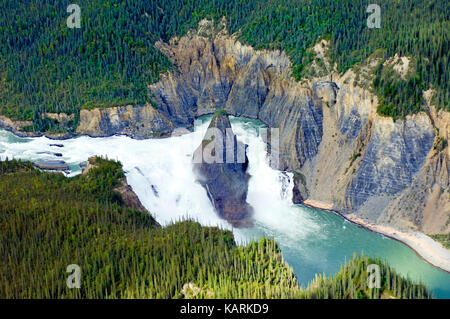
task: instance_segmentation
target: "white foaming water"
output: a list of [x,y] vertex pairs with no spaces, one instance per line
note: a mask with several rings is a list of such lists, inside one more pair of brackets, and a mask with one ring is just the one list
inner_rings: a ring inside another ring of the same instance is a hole
[[[144,205],[161,225],[165,225],[181,219],[191,218],[206,226],[218,226],[224,229],[232,229],[237,242],[242,244],[262,236],[274,238],[280,246],[286,260],[293,268],[301,284],[305,285],[318,273],[335,274],[344,262],[356,252],[384,258],[402,274],[408,275],[429,285],[438,297],[450,298],[450,275],[431,266],[422,260],[409,248],[393,240],[387,239],[349,223],[333,214],[292,204],[292,174],[278,171],[271,168],[266,157],[265,144],[258,133],[258,128],[263,127],[260,122],[241,118],[231,118],[233,129],[239,140],[249,145],[248,150],[250,180],[247,201],[254,209],[255,227],[235,230],[224,220],[218,217],[203,187],[195,182],[191,161],[194,150],[199,146],[210,121],[196,122],[196,131],[184,135],[164,139],[136,140],[123,136],[100,138],[81,137],[62,141],[56,141],[45,138],[19,138],[8,132],[0,131],[0,159],[10,158],[18,158],[26,160],[49,159],[62,159],[68,163],[72,171],[71,176],[80,173],[79,163],[86,161],[89,156],[98,155],[121,161],[128,181]],[[63,157],[55,157],[54,153],[61,153]],[[62,144],[62,148],[49,145]]]
[[[206,226],[218,226],[224,229],[233,229],[226,221],[219,218],[207,196],[205,189],[195,181],[191,163],[193,152],[200,144],[210,121],[210,117],[204,121],[197,121],[194,132],[179,136],[163,139],[136,140],[123,136],[116,136],[104,138],[81,137],[69,140],[55,141],[42,137],[38,138],[20,139],[3,130],[0,134],[0,156],[5,157],[31,160],[44,159],[62,159],[70,165],[73,175],[80,173],[77,165],[91,156],[98,155],[121,161],[128,181],[144,205],[161,225],[166,225],[175,221],[188,218],[193,219]],[[292,174],[283,173],[271,168],[266,157],[266,145],[259,134],[258,128],[263,127],[259,122],[249,120],[232,118],[233,129],[239,140],[249,145],[248,151],[250,180],[247,201],[254,208],[256,224],[267,230],[266,235],[273,233],[280,232],[297,240],[305,236],[308,232],[317,230],[318,226],[306,217],[298,214],[298,209],[292,209]],[[234,232],[237,242],[243,243],[261,234],[235,228]],[[57,143],[65,146],[61,148],[49,145]],[[63,153],[62,157],[56,158],[53,153]]]
[[236,229],[234,233],[238,240],[245,240],[258,238],[263,235],[276,238],[283,241],[286,246],[298,246],[298,241],[304,239],[309,234],[315,232],[320,229],[320,226],[310,219],[307,214],[292,203],[293,174],[289,173],[281,172],[272,168],[269,164],[267,154],[266,145],[259,134],[259,128],[264,127],[255,121],[232,118],[232,122],[233,130],[240,140],[248,145],[249,170],[250,178],[247,198],[247,202],[254,208],[254,216],[256,227],[252,229]]

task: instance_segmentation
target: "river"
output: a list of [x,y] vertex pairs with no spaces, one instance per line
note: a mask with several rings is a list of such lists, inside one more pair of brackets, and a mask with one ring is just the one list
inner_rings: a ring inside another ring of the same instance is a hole
[[[238,243],[243,244],[252,239],[257,239],[263,236],[275,239],[281,247],[284,258],[294,270],[300,284],[306,286],[318,272],[332,275],[338,271],[340,266],[355,253],[384,259],[401,274],[422,282],[428,286],[436,298],[450,298],[450,274],[428,264],[406,245],[386,237],[359,227],[330,212],[299,205],[292,204],[292,174],[276,171],[267,164],[265,145],[257,130],[265,126],[261,122],[242,118],[231,118],[233,129],[239,140],[249,145],[248,151],[250,176],[247,202],[254,207],[255,226],[251,228],[243,229],[233,229],[228,223],[217,216],[207,197],[206,192],[195,180],[191,167],[192,153],[200,144],[211,117],[205,116],[196,121],[194,132],[178,136],[161,139],[135,140],[125,136],[115,136],[104,138],[92,138],[84,136],[62,141],[53,141],[44,137],[36,138],[20,138],[7,131],[0,131],[0,158],[17,158],[29,160],[46,159],[61,159],[67,162],[71,170],[70,176],[80,173],[79,163],[87,160],[89,156],[98,155],[121,161],[128,181],[144,205],[161,225],[187,218],[191,218],[206,226],[216,226],[232,230]],[[63,157],[55,157],[53,153],[61,153]],[[63,144],[61,148],[49,144]]]

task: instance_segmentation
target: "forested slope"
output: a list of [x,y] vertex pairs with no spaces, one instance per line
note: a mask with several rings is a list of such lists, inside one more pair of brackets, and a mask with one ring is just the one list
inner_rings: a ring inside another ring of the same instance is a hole
[[[131,209],[123,202],[122,198],[115,190],[121,183],[123,172],[119,163],[98,158],[91,162],[94,166],[85,174],[69,179],[60,174],[42,172],[32,168],[31,164],[16,161],[0,162],[0,298],[226,298],[384,298],[388,297],[419,298],[430,297],[427,288],[400,277],[384,263],[364,257],[352,259],[337,275],[331,278],[318,277],[307,289],[300,288],[291,268],[283,261],[279,247],[273,240],[263,239],[243,247],[236,246],[231,232],[212,227],[202,227],[197,223],[189,221],[180,222],[164,228],[158,226],[148,212]],[[367,265],[377,262],[381,267],[381,289],[367,289]],[[69,289],[66,285],[66,267],[72,264],[81,266],[81,289]]]
[[82,20],[80,29],[69,29],[66,24],[68,2],[56,0],[0,0],[0,113],[14,119],[35,120],[30,130],[60,130],[56,121],[40,118],[43,112],[64,112],[76,115],[70,124],[72,129],[77,125],[79,109],[151,102],[151,96],[147,95],[146,84],[157,81],[160,73],[172,67],[167,58],[153,46],[158,39],[167,40],[175,35],[180,35],[195,27],[200,19],[226,17],[232,33],[240,31],[240,39],[256,48],[281,49],[288,53],[293,63],[293,75],[298,80],[307,73],[311,56],[307,50],[321,37],[328,37],[332,42],[331,59],[337,63],[339,71],[344,71],[356,63],[361,62],[376,50],[381,48],[385,59],[395,55],[412,57],[415,68],[404,82],[393,76],[377,76],[373,84],[381,102],[380,114],[398,117],[423,110],[422,91],[432,86],[437,92],[435,101],[439,107],[450,109],[448,83],[450,79],[449,54],[450,7],[447,0],[389,0],[381,2],[381,29],[369,29],[366,24],[368,1],[338,0],[256,0],[252,1],[230,0],[174,0],[152,1],[118,0],[81,0],[77,2],[81,9]]

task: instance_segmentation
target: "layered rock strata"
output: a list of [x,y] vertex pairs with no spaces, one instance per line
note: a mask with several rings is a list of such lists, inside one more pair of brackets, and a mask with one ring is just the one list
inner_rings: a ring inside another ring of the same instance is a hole
[[[123,133],[138,139],[169,134],[177,127],[191,128],[196,117],[224,108],[231,115],[259,119],[272,128],[279,128],[279,169],[293,171],[296,185],[294,189],[295,201],[313,200],[322,202],[345,213],[352,213],[372,223],[386,224],[400,228],[418,230],[429,234],[450,232],[450,193],[449,186],[450,166],[448,141],[450,122],[449,113],[434,108],[431,102],[432,90],[427,91],[426,111],[395,120],[377,115],[378,98],[370,91],[370,78],[373,67],[378,63],[376,56],[343,74],[339,74],[329,61],[313,64],[314,69],[325,64],[326,70],[315,70],[314,74],[321,74],[321,78],[313,77],[297,82],[291,78],[291,64],[286,54],[280,51],[256,50],[239,42],[236,36],[228,34],[223,20],[217,24],[203,19],[197,31],[189,31],[184,37],[170,39],[169,43],[159,42],[155,44],[175,65],[176,71],[161,75],[160,81],[148,86],[149,95],[157,106],[134,106],[81,111],[78,133],[94,136],[106,136]],[[320,40],[320,50],[315,49],[318,59],[326,59],[327,41]]]

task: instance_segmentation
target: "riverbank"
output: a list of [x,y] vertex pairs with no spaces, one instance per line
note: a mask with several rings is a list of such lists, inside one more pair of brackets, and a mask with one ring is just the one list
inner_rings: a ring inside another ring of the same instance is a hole
[[415,251],[418,256],[431,265],[444,271],[450,273],[450,250],[443,247],[440,243],[423,233],[415,231],[401,231],[389,226],[372,224],[358,217],[354,214],[344,214],[338,211],[332,209],[332,204],[327,203],[315,200],[305,200],[303,205],[328,211],[337,214],[346,220],[358,226],[398,241],[406,245],[414,251]]

